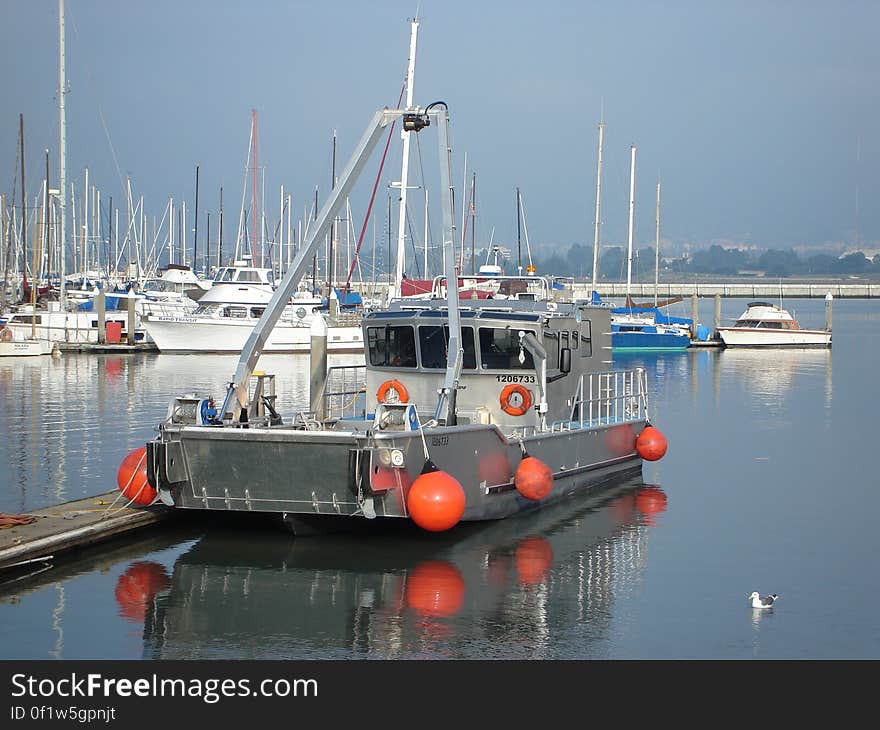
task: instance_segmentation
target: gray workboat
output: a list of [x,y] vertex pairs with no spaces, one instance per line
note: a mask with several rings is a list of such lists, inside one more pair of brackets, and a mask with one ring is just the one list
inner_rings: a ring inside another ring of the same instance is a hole
[[[274,512],[298,530],[314,519],[407,518],[429,531],[443,531],[462,521],[495,520],[556,502],[572,493],[640,474],[643,459],[659,459],[667,449],[664,437],[648,423],[648,385],[645,370],[612,370],[609,309],[575,301],[563,301],[543,277],[502,277],[492,299],[464,299],[449,282],[460,282],[456,269],[446,105],[439,101],[425,108],[378,111],[298,255],[248,339],[221,407],[215,413],[209,393],[175,397],[155,439],[145,449],[146,480],[164,504],[184,509]],[[401,117],[405,130],[413,133],[433,124],[439,132],[445,270],[430,299],[398,300],[363,317],[364,366],[326,368],[326,336],[318,319],[312,334],[310,410],[284,417],[276,408],[273,375],[253,372],[264,343],[384,128]]]

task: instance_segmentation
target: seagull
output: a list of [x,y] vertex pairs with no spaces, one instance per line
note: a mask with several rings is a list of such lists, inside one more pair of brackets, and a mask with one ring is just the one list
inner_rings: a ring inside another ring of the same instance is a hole
[[772,608],[779,597],[777,594],[770,594],[772,595],[761,597],[757,591],[754,591],[747,597],[751,599],[753,608],[762,609]]

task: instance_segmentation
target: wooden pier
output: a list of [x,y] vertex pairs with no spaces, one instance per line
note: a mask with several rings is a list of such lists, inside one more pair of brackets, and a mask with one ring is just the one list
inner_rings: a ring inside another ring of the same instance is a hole
[[175,510],[162,505],[155,505],[148,507],[125,507],[126,501],[124,497],[114,504],[120,493],[115,491],[29,512],[25,515],[13,516],[20,518],[35,518],[27,524],[18,524],[0,529],[0,572],[24,568],[30,564],[51,563],[55,557],[119,535],[153,525],[176,514]]

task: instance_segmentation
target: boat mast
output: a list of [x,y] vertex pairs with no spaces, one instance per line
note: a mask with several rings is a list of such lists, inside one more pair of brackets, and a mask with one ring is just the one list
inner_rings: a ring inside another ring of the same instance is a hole
[[194,219],[195,217],[194,230],[193,257],[193,262],[192,271],[197,272],[198,233],[199,205],[199,166],[197,163],[195,173],[195,200]]
[[27,282],[27,277],[26,222],[27,218],[26,207],[25,172],[25,146],[24,137],[23,114],[20,113],[20,123],[21,175],[21,198],[22,204],[21,227],[22,267],[23,282],[22,291],[22,297],[24,294],[24,283]]
[[476,213],[475,208],[475,197],[476,175],[475,170],[472,174],[472,181],[470,203],[471,225],[471,249],[472,271],[473,275],[477,273],[477,269],[475,255],[475,217]]
[[63,309],[66,296],[66,286],[65,282],[66,270],[66,252],[65,247],[66,223],[66,116],[65,101],[66,93],[64,0],[59,0],[59,142],[60,203],[60,297]]
[[600,237],[601,213],[601,183],[602,161],[603,142],[604,132],[604,122],[603,120],[598,123],[598,140],[597,173],[596,202],[594,228],[593,264],[592,277],[592,290],[596,291],[598,272],[598,266],[599,258],[598,254]]
[[220,190],[219,221],[218,222],[218,239],[217,262],[218,271],[222,264],[222,252],[223,230],[223,188],[221,185]]
[[[406,212],[410,140],[410,132],[402,128],[401,135],[403,145],[398,218],[398,227],[397,256],[393,288],[389,292],[390,297],[401,296],[401,282],[403,277],[405,262]],[[413,106],[414,84],[414,76],[418,27],[419,23],[417,18],[411,21],[411,32],[407,76],[405,109],[409,109]]]
[[658,305],[659,266],[659,252],[660,230],[660,200],[661,184],[658,179],[656,193],[656,217],[655,252],[655,270],[654,293],[654,303],[655,309]]
[[634,198],[636,146],[631,144],[631,160],[630,183],[629,212],[628,235],[627,274],[627,280],[626,291],[627,301],[630,297],[631,283],[632,253],[633,237]]
[[518,262],[517,269],[520,276],[522,273],[521,240],[521,227],[520,204],[520,191],[518,187],[516,189],[516,201],[517,223],[517,240]]
[[[253,156],[253,179],[252,212],[251,211],[253,236],[251,243],[252,253],[252,265],[257,266],[257,224],[258,226],[257,216],[257,113],[256,109],[252,109],[252,134]],[[261,261],[260,266],[263,265]]]

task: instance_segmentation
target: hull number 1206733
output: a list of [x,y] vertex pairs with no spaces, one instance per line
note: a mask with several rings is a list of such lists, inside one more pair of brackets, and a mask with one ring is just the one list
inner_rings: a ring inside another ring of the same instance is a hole
[[530,375],[504,374],[496,375],[496,381],[503,383],[536,383],[536,375]]

